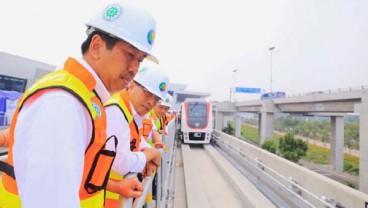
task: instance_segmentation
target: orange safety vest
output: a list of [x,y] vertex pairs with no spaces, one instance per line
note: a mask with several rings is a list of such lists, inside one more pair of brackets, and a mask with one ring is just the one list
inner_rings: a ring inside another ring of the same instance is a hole
[[[109,100],[105,103],[105,107],[115,105],[120,109],[129,125],[130,131],[130,150],[133,152],[137,152],[140,145],[142,133],[142,129],[138,129],[138,127],[134,120],[132,113],[129,97],[126,89],[114,94],[113,94]],[[108,191],[106,193],[106,208],[117,208],[118,204],[119,194]],[[120,181],[125,177],[118,174],[113,170],[111,170],[109,180],[116,181]]]
[[161,129],[165,129],[165,128],[167,125],[169,121],[167,115],[165,115],[161,118],[162,120],[161,124],[162,122]]
[[152,121],[150,116],[149,118],[147,118],[143,119],[142,124],[142,135],[147,142],[148,140],[149,133],[152,131],[153,126]]
[[[2,183],[0,183],[0,208],[21,208],[21,203],[18,194],[18,189],[14,175],[13,162],[14,129],[16,128],[18,114],[22,109],[24,103],[31,98],[35,98],[45,92],[57,89],[69,92],[79,100],[89,112],[94,130],[93,135],[84,155],[84,161],[83,176],[80,187],[79,194],[81,207],[96,208],[100,208],[104,206],[104,192],[108,179],[108,174],[112,165],[116,152],[104,149],[107,141],[106,136],[106,115],[101,102],[95,93],[94,89],[96,82],[92,74],[85,69],[82,65],[70,57],[66,62],[63,70],[57,70],[45,76],[36,82],[20,99],[10,127],[9,142],[9,150],[7,164],[10,170],[5,172],[2,177]],[[117,140],[114,137],[116,145]]]

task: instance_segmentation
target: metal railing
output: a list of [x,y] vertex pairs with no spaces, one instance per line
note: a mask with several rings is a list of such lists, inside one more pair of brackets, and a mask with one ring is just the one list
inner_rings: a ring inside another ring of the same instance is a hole
[[[256,157],[252,157],[249,155],[245,153],[238,148],[230,144],[225,142],[215,135],[213,137],[220,146],[229,150],[238,155],[253,168],[262,170],[264,175],[277,184],[292,195],[300,200],[304,203],[309,207],[315,207],[315,206],[303,198],[298,194],[298,191],[292,191],[296,189],[296,188],[305,191],[305,193],[312,195],[315,199],[319,200],[318,196],[314,195],[310,192],[297,184],[294,180],[291,180],[287,177],[280,174],[276,171],[264,164]],[[321,201],[321,203],[327,206],[332,208],[332,206],[331,206],[325,202]],[[269,174],[264,170],[266,170],[272,173],[273,174]],[[290,189],[287,187],[295,187],[294,189]],[[281,179],[284,182],[280,182]],[[289,184],[289,186],[283,184]]]
[[[238,158],[255,174],[259,180],[265,181],[269,184],[276,184],[275,190],[279,190],[296,199],[298,199],[298,203],[304,204],[303,207],[340,207],[351,206],[351,201],[358,203],[362,202],[364,198],[368,199],[368,195],[349,188],[341,188],[345,185],[338,185],[339,183],[332,180],[315,174],[308,170],[303,170],[295,164],[282,158],[279,158],[264,150],[250,145],[231,136],[221,132],[215,131],[216,133],[213,138],[220,147]],[[305,186],[306,182],[310,185],[311,181],[320,186],[318,193]],[[334,190],[337,193],[328,193],[330,189]],[[326,185],[331,186],[329,189],[325,187]],[[334,195],[335,197],[329,197],[329,195]],[[295,179],[299,177],[299,182]]]
[[0,111],[0,130],[6,128],[8,128],[10,125],[11,120],[13,116],[13,113],[9,114],[11,113],[5,113],[7,112]]
[[148,204],[146,202],[147,195],[150,194],[150,190],[152,190],[152,184],[154,176],[149,177],[145,177],[142,182],[144,189],[142,196],[134,200],[134,202],[132,198],[125,199],[123,198],[119,198],[119,204],[118,208],[140,208],[144,206],[148,208],[152,207],[163,208],[167,206],[172,207],[173,202],[175,171],[175,157],[176,153],[175,136],[175,121],[173,120],[167,125],[168,131],[168,135],[162,136],[162,140],[166,147],[165,150],[160,150],[161,156],[161,165],[159,169],[157,169],[156,176],[157,183],[156,190],[156,200]]

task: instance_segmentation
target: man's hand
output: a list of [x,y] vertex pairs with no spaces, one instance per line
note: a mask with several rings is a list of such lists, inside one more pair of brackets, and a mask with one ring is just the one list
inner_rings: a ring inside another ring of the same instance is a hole
[[168,135],[168,133],[163,129],[164,130],[159,130],[158,132],[162,135]]
[[142,173],[143,177],[150,176],[155,172],[153,171],[156,171],[158,167],[156,164],[151,161],[147,162],[145,167]]
[[154,146],[156,149],[160,149],[164,147],[165,146],[163,142],[162,141],[158,141],[154,143]]
[[136,176],[129,178],[124,178],[123,180],[119,181],[114,181],[110,180],[108,181],[107,190],[112,192],[117,193],[126,198],[136,198],[141,196],[143,192],[143,185],[141,184]]

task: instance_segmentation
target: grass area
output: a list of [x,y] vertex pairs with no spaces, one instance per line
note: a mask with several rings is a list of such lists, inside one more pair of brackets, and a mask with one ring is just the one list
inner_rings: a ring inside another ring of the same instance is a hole
[[[329,164],[330,160],[329,159],[330,155],[330,151],[329,149],[310,144],[308,144],[308,148],[307,155],[302,158],[302,159],[318,164],[325,165]],[[344,154],[344,164],[343,171],[353,175],[359,175],[359,158],[348,154]]]
[[258,143],[259,139],[258,133],[258,129],[247,125],[242,125],[241,130],[241,135],[248,140],[249,140],[255,143]]
[[307,161],[322,165],[327,165],[329,164],[329,160],[330,150],[326,148],[325,148],[310,144],[308,144],[308,148],[307,155],[301,158]]
[[[258,143],[259,141],[258,128],[255,128],[251,126],[243,124],[241,128],[241,135],[248,140],[253,141],[251,142]],[[275,133],[273,135],[273,139],[279,139],[282,135]]]
[[[324,165],[328,165],[330,161],[329,162],[330,155],[330,151],[329,149],[318,146],[312,144],[308,144],[308,148],[307,155],[302,158],[302,159],[318,164]],[[359,171],[359,158],[348,154],[344,154],[344,172],[346,172],[353,175],[358,175]],[[248,140],[249,140],[257,144],[259,140],[258,129],[248,125],[242,125],[241,131],[241,135]],[[279,139],[281,135],[275,134],[274,133],[274,138],[275,138]]]
[[345,171],[350,174],[357,175],[359,175],[359,158],[348,154],[344,154],[344,171]]

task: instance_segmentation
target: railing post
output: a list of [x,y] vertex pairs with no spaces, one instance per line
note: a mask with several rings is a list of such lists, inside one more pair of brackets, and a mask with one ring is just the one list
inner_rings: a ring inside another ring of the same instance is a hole
[[[131,208],[133,204],[133,198],[124,198],[123,196],[119,195],[118,206],[118,208]],[[136,176],[136,174],[127,174],[124,178],[124,179],[131,178]]]

